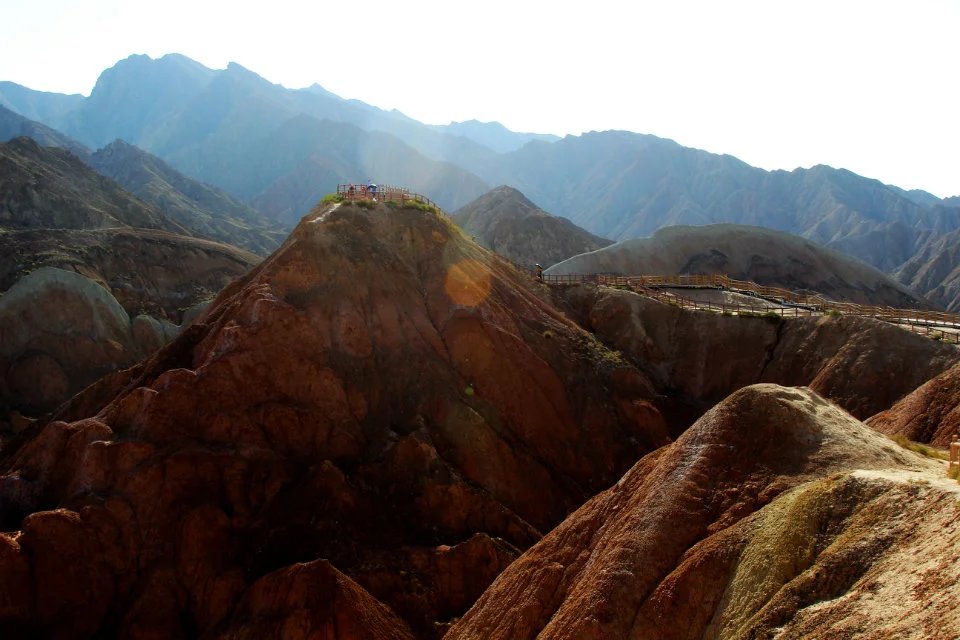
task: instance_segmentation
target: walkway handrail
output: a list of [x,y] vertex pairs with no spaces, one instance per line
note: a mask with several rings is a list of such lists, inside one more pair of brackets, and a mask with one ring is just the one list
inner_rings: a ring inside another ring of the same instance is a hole
[[[748,313],[754,315],[775,314],[784,317],[807,317],[828,313],[837,313],[872,318],[896,324],[907,324],[912,331],[919,329],[926,335],[949,342],[960,344],[960,315],[944,312],[905,309],[832,301],[817,295],[804,295],[777,287],[765,287],[752,282],[731,279],[724,275],[664,276],[620,276],[597,274],[573,274],[561,275],[543,274],[543,281],[549,284],[579,284],[583,283],[615,287],[626,287],[642,295],[683,308],[741,315]],[[698,301],[675,294],[663,292],[663,288],[711,288],[746,294],[781,304],[786,303],[791,306],[768,307],[736,303],[732,304]],[[937,325],[956,328],[958,333],[941,330]]]
[[407,201],[415,201],[442,210],[440,206],[429,198],[419,193],[412,193],[408,188],[391,185],[377,185],[375,194],[367,188],[367,184],[338,184],[336,194],[341,197],[350,200],[371,200],[375,197],[384,202],[393,201],[403,203]]

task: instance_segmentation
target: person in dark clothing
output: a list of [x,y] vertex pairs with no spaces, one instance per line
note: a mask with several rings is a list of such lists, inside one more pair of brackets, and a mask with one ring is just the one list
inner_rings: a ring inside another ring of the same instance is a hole
[[541,265],[540,264],[536,264],[536,276],[538,280],[542,281],[543,279],[543,270]]

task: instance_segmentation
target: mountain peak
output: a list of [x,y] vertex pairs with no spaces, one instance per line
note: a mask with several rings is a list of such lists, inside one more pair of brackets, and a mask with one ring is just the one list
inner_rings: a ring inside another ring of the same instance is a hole
[[[29,602],[51,600],[65,612],[51,623],[54,634],[105,628],[167,629],[167,635],[204,635],[226,626],[235,608],[249,605],[265,619],[262,575],[302,569],[304,559],[322,558],[394,609],[421,638],[436,638],[437,624],[461,613],[509,562],[590,495],[613,483],[639,456],[669,440],[650,387],[636,367],[615,358],[552,306],[531,279],[464,237],[443,214],[381,205],[368,209],[345,203],[317,207],[303,219],[286,243],[258,267],[226,288],[188,331],[139,368],[121,372],[63,410],[98,416],[71,425],[52,421],[36,441],[61,443],[76,430],[75,448],[26,446],[13,453],[24,476],[8,474],[0,485],[0,500],[22,495],[21,509],[55,514],[26,517],[21,547],[8,544],[0,558],[4,569],[17,559],[24,572],[0,571],[0,592],[22,593]],[[84,554],[59,540],[101,540],[105,526],[129,533],[123,555],[108,544],[88,544]],[[129,589],[82,589],[81,582],[103,566],[128,580]],[[158,612],[152,611],[171,583],[153,578],[169,567],[185,592]],[[101,453],[143,463],[110,462],[91,480],[88,461]],[[49,581],[45,567],[61,567],[68,559],[80,565],[63,580]],[[58,470],[43,494],[25,490],[48,467]],[[208,599],[209,587],[226,575],[227,600]],[[124,499],[81,504],[72,498],[92,492]],[[39,618],[32,607],[16,607],[27,629]],[[276,603],[285,611],[298,609],[287,601]],[[47,512],[52,501],[66,508]],[[450,575],[464,576],[450,588]]]
[[453,218],[466,232],[476,237],[478,242],[518,264],[531,266],[538,263],[548,266],[580,253],[592,251],[611,244],[608,240],[594,236],[565,219],[553,216],[539,208],[517,189],[508,185],[501,185],[476,199],[455,212]]

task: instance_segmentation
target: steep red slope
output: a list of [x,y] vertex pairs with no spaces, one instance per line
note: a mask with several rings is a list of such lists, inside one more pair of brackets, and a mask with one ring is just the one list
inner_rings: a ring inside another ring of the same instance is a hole
[[869,419],[868,424],[879,431],[891,435],[900,434],[913,441],[928,443],[941,447],[948,447],[960,431],[960,364],[930,380],[887,410]]
[[[51,635],[192,636],[219,630],[262,600],[251,585],[261,576],[322,557],[397,612],[420,638],[435,635],[434,623],[460,614],[513,557],[590,496],[611,483],[641,455],[667,442],[647,379],[539,298],[512,268],[464,238],[446,218],[421,211],[342,207],[314,211],[272,257],[224,291],[200,321],[141,367],[110,377],[75,399],[56,421],[4,451],[0,488],[8,534],[0,561],[0,593],[29,604],[0,608],[0,626]],[[296,590],[265,606],[278,621],[303,605]]]
[[[807,389],[757,385],[740,390],[711,410],[673,444],[645,457],[613,487],[594,498],[511,565],[445,637],[449,640],[473,638],[612,640],[631,638],[687,638],[770,637],[776,627],[786,624],[800,608],[845,594],[890,546],[892,537],[909,539],[914,521],[888,524],[887,530],[867,526],[895,516],[905,496],[899,485],[865,486],[868,480],[836,473],[857,469],[898,468],[940,472],[939,466],[899,448]],[[953,558],[936,575],[948,582],[934,592],[947,593],[957,585]],[[830,624],[809,624],[805,634],[788,634],[784,637],[846,637],[819,633]],[[925,506],[949,507],[956,499],[940,500],[934,495]],[[806,482],[806,497],[792,492],[775,501],[779,495]],[[952,531],[945,546],[955,553],[960,538]],[[946,521],[957,514],[956,504],[939,520]],[[894,489],[896,494],[875,502],[883,492]],[[752,632],[734,636],[742,624]],[[913,517],[924,513],[920,508],[910,510]],[[954,618],[946,609],[941,620]]]

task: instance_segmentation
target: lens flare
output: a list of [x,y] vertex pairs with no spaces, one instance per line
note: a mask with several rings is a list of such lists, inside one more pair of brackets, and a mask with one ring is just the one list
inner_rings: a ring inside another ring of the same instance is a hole
[[467,259],[454,264],[448,269],[445,284],[445,289],[450,298],[457,304],[468,306],[477,306],[489,296],[491,287],[491,278],[489,270],[481,263],[475,260]]

